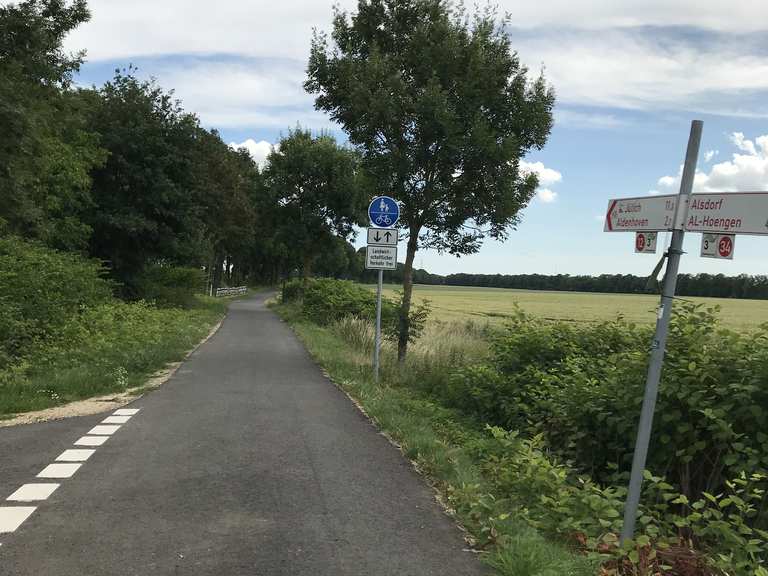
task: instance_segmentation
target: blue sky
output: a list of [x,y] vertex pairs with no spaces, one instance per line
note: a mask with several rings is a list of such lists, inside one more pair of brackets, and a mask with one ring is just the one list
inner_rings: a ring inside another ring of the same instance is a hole
[[[691,119],[705,120],[697,188],[702,191],[768,190],[768,3],[740,0],[727,3],[704,0],[540,0],[536,2],[501,0],[500,8],[511,14],[509,33],[522,61],[536,74],[541,68],[557,93],[556,124],[545,149],[526,158],[528,168],[540,173],[541,191],[524,212],[522,223],[504,244],[487,241],[479,253],[459,259],[426,251],[417,254],[416,265],[435,272],[582,274],[619,273],[648,274],[656,263],[654,256],[633,254],[633,235],[602,233],[602,218],[609,198],[676,192],[676,179],[684,154]],[[330,28],[331,0],[254,0],[213,4],[199,0],[132,0],[91,0],[92,21],[70,36],[67,48],[89,51],[78,82],[99,84],[111,77],[115,68],[135,64],[144,77],[154,76],[163,87],[174,90],[189,111],[197,112],[205,126],[218,128],[227,142],[248,144],[259,161],[287,129],[296,125],[343,134],[327,118],[313,110],[312,98],[301,90],[312,28]],[[681,271],[692,272],[768,274],[768,238],[737,237],[734,261],[709,260],[698,257],[699,234],[688,234]],[[343,0],[341,6],[354,10],[356,0]]]

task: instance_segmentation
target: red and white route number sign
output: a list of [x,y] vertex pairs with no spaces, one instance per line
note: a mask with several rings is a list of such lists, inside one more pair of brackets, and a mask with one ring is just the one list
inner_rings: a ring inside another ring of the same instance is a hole
[[702,257],[722,259],[733,259],[735,240],[735,236],[726,234],[708,234],[706,233],[702,235],[701,252]]
[[635,253],[648,253],[652,254],[656,253],[657,243],[657,238],[658,234],[655,232],[637,232],[635,239]]

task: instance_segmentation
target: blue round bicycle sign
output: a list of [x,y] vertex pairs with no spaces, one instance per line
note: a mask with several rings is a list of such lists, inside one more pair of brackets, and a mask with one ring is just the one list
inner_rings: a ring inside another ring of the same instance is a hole
[[400,209],[398,204],[393,198],[386,196],[378,196],[373,199],[369,206],[368,213],[371,224],[376,227],[391,227],[395,225],[399,219],[400,215]]

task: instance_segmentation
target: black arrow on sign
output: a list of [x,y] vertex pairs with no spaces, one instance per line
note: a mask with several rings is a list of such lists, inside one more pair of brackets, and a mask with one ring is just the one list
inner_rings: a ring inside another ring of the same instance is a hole
[[380,240],[380,236],[378,231],[377,231],[375,236],[374,239],[377,242],[381,241]]
[[391,236],[391,232],[387,231],[385,234],[386,240],[386,242],[389,242]]

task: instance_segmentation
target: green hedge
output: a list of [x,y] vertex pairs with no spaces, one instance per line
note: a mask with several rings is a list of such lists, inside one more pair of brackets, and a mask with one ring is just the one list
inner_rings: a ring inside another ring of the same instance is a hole
[[61,252],[13,237],[0,238],[0,368],[25,355],[61,329],[72,318],[91,306],[106,302],[112,297],[112,285],[105,278],[106,271],[99,262],[87,260],[75,254]]
[[160,308],[145,302],[125,302],[115,299],[108,302],[88,307],[80,314],[71,316],[58,333],[29,355],[0,372],[0,415],[40,409],[96,395],[123,391],[132,387],[140,386],[151,373],[164,367],[167,362],[178,360],[206,334],[224,311],[225,305],[212,299],[202,299],[196,309]]
[[[492,340],[490,361],[457,370],[445,387],[430,390],[446,404],[498,428],[497,437],[502,439],[504,430],[520,431],[523,437],[534,439],[535,447],[514,440],[515,457],[500,455],[489,460],[489,474],[497,479],[500,491],[514,498],[528,484],[540,486],[544,506],[536,515],[545,525],[559,525],[597,537],[603,529],[612,534],[620,528],[620,513],[631,461],[646,376],[651,330],[620,322],[587,325],[542,321],[520,314]],[[768,485],[768,326],[753,334],[744,335],[721,329],[714,309],[679,302],[672,321],[647,464],[647,477],[639,533],[645,537],[665,537],[671,543],[681,536],[715,552],[709,558],[728,573],[752,575],[768,558],[768,516],[763,495]],[[546,451],[568,467],[535,472],[553,480],[551,495],[524,472],[511,466],[525,450]],[[568,468],[591,479],[587,495],[554,479]]]
[[[554,450],[599,481],[609,481],[629,469],[647,368],[651,330],[619,322],[579,326],[561,322],[544,322],[520,315],[492,342],[492,361],[484,365],[470,366],[456,373],[446,388],[437,392],[451,405],[457,406],[490,424],[544,435]],[[768,469],[768,326],[748,337],[719,328],[714,310],[686,304],[678,305],[672,322],[648,461],[649,469],[666,474],[687,497],[698,497],[704,492],[716,492],[724,487],[724,481],[744,471],[751,472]]]
[[153,264],[145,268],[135,282],[135,289],[138,297],[143,300],[152,301],[162,307],[173,307],[178,306],[190,309],[195,303],[195,295],[200,293],[205,279],[203,271],[196,268],[179,267],[160,264]]
[[[282,295],[283,302],[300,302],[304,315],[312,321],[320,325],[327,325],[349,316],[374,320],[376,310],[376,295],[370,290],[363,286],[350,281],[320,278],[306,281],[292,281],[283,286]],[[397,313],[396,305],[386,299],[382,299],[382,323],[385,328],[396,323]]]

